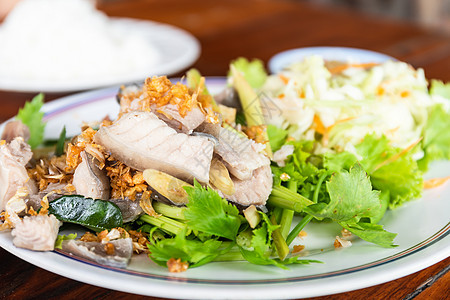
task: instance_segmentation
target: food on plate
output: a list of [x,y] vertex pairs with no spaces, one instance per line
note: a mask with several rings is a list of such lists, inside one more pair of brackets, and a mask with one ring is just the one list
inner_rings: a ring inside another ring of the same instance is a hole
[[0,26],[0,66],[0,78],[7,80],[15,80],[29,82],[62,82],[70,80],[79,80],[88,81],[94,79],[101,78],[105,80],[141,70],[149,69],[157,63],[160,55],[154,44],[145,37],[132,31],[125,31],[117,26],[103,13],[95,9],[92,1],[86,0],[21,0],[8,15]]
[[[157,264],[168,268],[170,272],[179,272],[214,261],[229,260],[246,260],[254,264],[284,267],[290,264],[307,264],[319,261],[302,258],[308,245],[300,244],[297,238],[306,236],[304,229],[309,222],[333,222],[339,224],[343,232],[330,238],[330,249],[346,248],[357,242],[356,237],[383,247],[393,247],[396,234],[385,230],[380,222],[388,209],[393,209],[420,196],[424,185],[423,174],[432,160],[450,159],[449,113],[450,85],[433,80],[429,90],[422,71],[400,62],[358,65],[324,61],[321,57],[313,56],[277,74],[267,75],[260,61],[241,59],[231,62],[229,84],[220,95],[212,96],[205,85],[205,80],[197,70],[190,70],[186,77],[187,84],[173,83],[165,77],[149,77],[144,83],[122,86],[116,96],[120,107],[117,118],[98,120],[98,124],[84,125],[79,135],[67,138],[64,127],[54,148],[37,147],[42,143],[44,127],[41,113],[42,95],[38,95],[20,111],[15,121],[6,124],[0,151],[0,179],[6,183],[1,186],[2,230],[12,229],[15,246],[42,251],[55,249],[114,267],[125,268],[133,254],[145,253]],[[61,222],[76,224],[88,231],[80,237],[75,235],[56,235]],[[427,185],[434,187],[447,181],[442,177]]]

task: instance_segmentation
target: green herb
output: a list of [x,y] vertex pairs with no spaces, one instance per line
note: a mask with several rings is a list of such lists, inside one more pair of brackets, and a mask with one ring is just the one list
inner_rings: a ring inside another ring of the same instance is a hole
[[221,198],[217,192],[209,188],[203,188],[196,180],[194,183],[194,187],[187,187],[184,189],[188,192],[189,200],[184,215],[187,221],[188,226],[194,230],[201,231],[213,235],[226,238],[231,240],[235,240],[237,234],[241,223],[238,210],[234,205],[230,204],[224,199]]
[[377,244],[383,247],[389,248],[390,247],[397,247],[392,243],[397,234],[393,233],[383,230],[382,225],[375,224],[371,223],[360,222],[356,223],[349,223],[341,222],[340,225],[348,230],[362,239],[372,243]]
[[280,228],[278,225],[273,225],[265,214],[261,213],[264,221],[259,228],[253,230],[250,241],[247,243],[238,244],[242,255],[246,260],[253,264],[262,265],[274,265],[283,269],[287,269],[285,265],[292,264],[299,264],[320,263],[320,261],[314,260],[301,260],[297,257],[292,257],[282,260],[278,258],[271,258],[271,239],[273,232]]
[[101,231],[105,229],[109,229],[122,226],[123,222],[122,214],[119,208],[115,204],[108,201],[100,200],[96,200],[78,195],[66,195],[68,196],[63,196],[49,203],[49,213],[55,215],[56,218],[64,222],[79,224],[87,227],[95,231]]
[[351,221],[357,223],[363,217],[371,218],[374,214],[378,214],[377,210],[381,208],[381,202],[379,198],[379,191],[373,191],[370,180],[361,166],[357,163],[348,172],[344,170],[332,176],[330,180],[325,184],[330,197],[330,202],[327,204],[323,203],[319,203],[308,206],[307,212],[318,219],[329,218],[337,222]]
[[75,234],[63,235],[58,235],[56,240],[54,248],[58,249],[62,249],[62,242],[66,240],[72,240],[76,238],[77,236],[76,232]]
[[222,244],[221,241],[210,239],[204,242],[196,240],[190,240],[186,238],[186,230],[175,237],[176,238],[162,240],[153,245],[147,244],[150,251],[149,257],[156,263],[162,266],[167,266],[167,261],[172,258],[179,259],[183,262],[188,262],[190,267],[197,267],[205,264],[211,261],[224,252],[219,250]]
[[46,125],[43,121],[44,114],[41,110],[44,102],[44,95],[41,93],[33,98],[31,102],[26,102],[23,108],[20,109],[16,117],[19,120],[23,123],[29,128],[30,132],[30,137],[28,141],[29,145],[34,149],[42,143],[44,135],[45,125]]
[[66,127],[64,126],[61,132],[58,140],[56,146],[55,155],[57,156],[61,156],[63,153],[64,155],[64,151],[66,136]]

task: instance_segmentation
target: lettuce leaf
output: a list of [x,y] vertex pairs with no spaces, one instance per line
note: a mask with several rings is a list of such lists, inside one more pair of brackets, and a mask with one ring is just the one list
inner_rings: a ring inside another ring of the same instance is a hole
[[227,202],[225,199],[221,198],[217,192],[209,188],[203,188],[196,180],[194,183],[194,187],[187,187],[185,188],[189,198],[189,202],[184,213],[188,225],[191,229],[196,230],[213,235],[226,238],[231,240],[235,240],[241,223],[240,221],[238,209],[233,205]]
[[423,185],[423,175],[418,166],[417,162],[413,159],[411,151],[405,153],[401,153],[402,149],[391,146],[388,139],[384,136],[379,138],[374,134],[368,134],[360,144],[356,145],[356,151],[362,158],[360,163],[370,176],[372,182],[373,188],[382,191],[388,191],[390,196],[389,208],[394,208],[399,206],[406,202],[421,196]]
[[265,70],[263,62],[259,59],[255,59],[251,61],[243,57],[240,57],[230,63],[235,66],[237,70],[241,72],[246,80],[252,88],[256,89],[261,87],[265,82],[267,78],[267,74]]
[[421,169],[426,171],[430,162],[434,160],[443,159],[450,159],[450,114],[444,110],[443,105],[439,104],[429,108],[428,115],[428,121],[423,133],[422,147],[424,152],[424,157],[418,162]]
[[16,119],[20,120],[29,128],[30,132],[30,137],[28,143],[31,147],[33,149],[40,145],[42,142],[44,137],[45,123],[43,120],[44,113],[41,111],[44,101],[43,102],[44,96],[41,92],[30,101],[32,102],[26,102],[23,108],[20,109],[16,117]]
[[430,95],[438,95],[445,98],[450,100],[450,83],[446,83],[446,84],[439,80],[432,80],[430,86]]
[[280,149],[285,143],[288,133],[287,131],[276,126],[269,124],[267,126],[267,131],[269,138],[271,148],[273,152],[274,152]]

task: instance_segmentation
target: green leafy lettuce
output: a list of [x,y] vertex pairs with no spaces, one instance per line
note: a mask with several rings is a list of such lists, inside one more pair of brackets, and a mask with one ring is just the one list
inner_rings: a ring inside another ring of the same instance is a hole
[[[374,134],[368,134],[361,143],[355,146],[356,152],[361,158],[359,162],[363,168],[370,176],[373,188],[389,194],[389,207],[393,208],[397,207],[410,200],[420,197],[422,191],[423,181],[422,172],[413,157],[411,151],[404,151],[399,148],[391,146],[388,139],[384,136],[378,137]],[[355,155],[348,152],[343,152],[336,154],[325,154],[324,165],[334,171],[339,171],[342,169],[350,169],[348,168],[359,160]]]
[[443,105],[439,104],[428,108],[428,121],[423,131],[423,139],[421,143],[424,153],[424,157],[418,162],[421,169],[423,170],[427,170],[429,163],[434,160],[443,159],[450,159],[450,114],[444,109]]
[[241,72],[246,80],[250,85],[253,89],[259,88],[263,85],[267,78],[267,74],[265,70],[263,62],[261,60],[257,59],[250,61],[247,58],[240,57],[230,63],[235,66],[237,70]]
[[450,83],[448,83],[446,84],[439,80],[432,80],[430,86],[430,95],[438,95],[447,99],[450,99]]
[[285,143],[288,133],[287,131],[276,126],[270,124],[268,125],[267,126],[267,131],[269,138],[271,148],[274,152],[280,149]]

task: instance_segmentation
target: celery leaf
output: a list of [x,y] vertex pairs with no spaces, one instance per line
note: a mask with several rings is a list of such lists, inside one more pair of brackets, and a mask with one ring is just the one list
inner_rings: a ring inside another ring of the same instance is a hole
[[41,93],[33,98],[31,102],[26,102],[23,108],[20,109],[16,117],[19,120],[23,123],[29,128],[30,132],[30,137],[28,143],[33,149],[40,145],[44,137],[45,123],[43,122],[43,118],[44,114],[41,110],[44,102],[44,95]]
[[189,199],[184,215],[187,220],[188,225],[191,229],[200,231],[217,236],[226,238],[231,240],[235,240],[238,231],[241,224],[238,209],[233,205],[227,202],[225,199],[221,198],[217,192],[209,188],[207,189],[202,187],[196,180],[194,183],[194,187],[186,187]]

